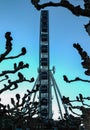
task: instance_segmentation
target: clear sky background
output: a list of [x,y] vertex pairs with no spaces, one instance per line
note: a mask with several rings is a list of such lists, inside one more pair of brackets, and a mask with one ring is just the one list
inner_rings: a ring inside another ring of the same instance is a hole
[[[51,70],[54,65],[56,69],[56,74],[55,72],[54,76],[58,85],[62,95],[69,96],[71,100],[76,98],[74,97],[80,93],[81,93],[85,96],[89,96],[90,92],[90,83],[78,82],[71,83],[69,84],[64,81],[63,80],[63,75],[67,75],[69,79],[73,79],[78,76],[79,77],[85,79],[90,79],[90,77],[84,74],[84,70],[81,65],[81,59],[76,49],[74,48],[73,47],[73,43],[79,43],[84,50],[90,55],[90,37],[85,30],[84,25],[88,23],[89,19],[89,18],[84,17],[80,16],[79,17],[75,16],[68,10],[62,7],[54,8],[55,7],[51,7],[49,8],[45,8],[49,10],[49,29],[50,35],[49,33],[50,43],[50,69],[51,67]],[[21,59],[25,63],[29,63],[30,67],[29,68],[22,71],[27,79],[29,79],[33,76],[36,80],[37,76],[38,76],[37,69],[39,66],[39,42],[40,20],[40,11],[37,11],[34,7],[30,2],[30,0],[0,0],[0,51],[2,54],[5,50],[5,40],[4,36],[5,32],[10,31],[11,31],[13,39],[12,44],[13,42],[13,49],[10,55],[16,55],[20,52],[22,47],[26,47],[27,51],[27,54],[20,58],[12,60],[14,61],[9,60],[7,61],[3,61],[0,65],[0,72],[3,70],[13,68],[13,63],[17,62],[18,63]],[[21,94],[25,93],[27,89],[32,89],[33,83],[30,84],[28,83],[18,85],[20,86],[17,90],[13,91],[12,92],[8,91],[2,94],[1,95],[2,101],[8,103],[10,99],[10,97],[14,97],[15,93],[21,93]],[[80,4],[83,8],[83,0],[71,0],[71,3],[73,3],[76,5]],[[15,75],[11,75],[12,80],[18,77]],[[49,0],[43,0],[43,2],[47,2]],[[4,83],[0,85],[2,87]],[[55,1],[56,3],[56,0],[52,0]]]

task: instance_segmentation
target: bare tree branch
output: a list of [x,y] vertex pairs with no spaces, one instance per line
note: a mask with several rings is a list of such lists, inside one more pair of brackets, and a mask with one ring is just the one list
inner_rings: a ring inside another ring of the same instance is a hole
[[[16,80],[11,82],[11,80],[8,80],[9,85],[4,84],[4,89],[3,87],[0,91],[0,94],[7,90],[10,90],[11,91],[18,88],[18,83],[20,83],[24,81],[25,82],[30,82],[30,83],[34,81],[34,78],[32,78],[29,80],[27,80],[19,71],[18,74],[19,79]],[[12,88],[12,86],[13,86],[13,87]]]
[[1,82],[7,80],[9,78],[8,75],[6,75],[4,76],[6,77],[1,80],[0,81]]
[[5,33],[6,43],[6,51],[4,53],[0,55],[0,62],[4,61],[2,60],[11,59],[18,58],[19,57],[26,54],[26,50],[25,47],[23,47],[20,54],[16,56],[5,57],[11,52],[12,48],[12,44],[11,41],[13,40],[11,36],[10,37],[11,33],[12,32],[7,32]]
[[[56,7],[61,7],[59,6],[64,7],[71,11],[74,15],[79,16],[83,16],[90,17],[90,10],[86,9],[88,8],[83,9],[79,6],[81,5],[75,6],[68,1],[66,0],[62,1],[64,0],[61,0],[61,2],[55,3],[56,2],[51,2],[51,1],[43,4],[39,4],[37,1],[31,4],[35,4],[34,5],[37,10],[40,10],[46,7],[51,7],[49,6]],[[32,1],[33,1],[34,0],[32,0]]]
[[64,82],[65,80],[68,84],[69,83],[77,81],[81,81],[90,83],[90,80],[85,80],[78,77],[74,78],[76,79],[70,80],[68,79],[66,75],[63,75]]
[[82,63],[81,61],[81,63],[83,67],[83,68],[87,69],[84,73],[89,76],[90,76],[90,58],[87,53],[87,52],[82,49],[84,48],[81,48],[80,44],[76,43],[78,44],[73,44],[73,47],[77,49],[79,54],[80,54],[81,58],[83,61]]
[[2,71],[2,74],[1,72],[0,76],[4,76],[4,75],[12,73],[13,74],[20,70],[21,69],[28,68],[30,66],[28,64],[24,64],[21,60],[21,62],[19,62],[18,67],[16,63],[14,63],[14,70],[8,70]]
[[16,56],[5,57],[3,60],[10,59],[14,59],[26,54],[26,49],[23,47],[21,51],[21,53]]

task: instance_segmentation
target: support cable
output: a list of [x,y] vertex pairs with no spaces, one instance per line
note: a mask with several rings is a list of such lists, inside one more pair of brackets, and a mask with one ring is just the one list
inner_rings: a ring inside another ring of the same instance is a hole
[[67,110],[67,108],[63,102],[62,100],[62,96],[59,89],[57,84],[51,71],[50,71],[52,79],[52,80],[54,83],[58,92],[60,98],[63,106],[66,114],[69,116],[69,114]]
[[52,73],[50,71],[50,76],[52,80],[54,90],[57,102],[60,113],[61,117],[62,120],[63,118],[63,116],[60,105],[57,93],[56,89],[55,85],[56,87],[55,82],[52,76]]

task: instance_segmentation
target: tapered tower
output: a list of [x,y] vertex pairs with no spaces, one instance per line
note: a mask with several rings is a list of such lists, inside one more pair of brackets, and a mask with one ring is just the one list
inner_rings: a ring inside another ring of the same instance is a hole
[[[53,73],[55,73],[55,68],[54,66],[52,70],[50,70],[50,60],[49,56],[50,58],[49,51],[49,15],[48,10],[43,10],[41,11],[40,22],[40,32],[39,49],[39,63],[38,76],[35,83],[33,87],[33,91],[36,87],[36,90],[37,90],[39,90],[38,103],[38,108],[36,114],[38,114],[38,115],[41,119],[45,119],[47,120],[52,119],[53,115],[52,108],[52,87],[53,89],[55,94],[56,100],[58,107],[59,111],[59,115],[60,119],[63,119],[63,115],[62,111],[61,106],[62,105],[64,109],[63,109],[65,112],[67,116],[68,114],[68,112],[66,107],[62,101],[62,96],[59,90],[59,88],[54,78]],[[33,103],[35,102],[37,91],[36,91],[35,92],[33,99]]]
[[49,70],[50,72],[49,65],[49,60],[50,62],[49,57],[49,18],[48,14],[49,15],[47,10],[43,10],[42,12],[41,10],[40,25],[40,44],[39,59],[39,82],[40,88],[39,93],[40,113],[40,117],[48,119],[51,119],[52,117],[52,99],[51,86],[50,77]]

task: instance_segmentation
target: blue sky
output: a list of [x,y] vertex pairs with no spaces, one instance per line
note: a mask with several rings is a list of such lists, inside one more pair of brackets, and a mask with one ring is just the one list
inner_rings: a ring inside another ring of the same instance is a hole
[[[90,89],[90,85],[89,83],[77,82],[69,84],[63,81],[63,75],[67,75],[69,79],[73,79],[78,76],[84,79],[90,79],[90,77],[83,74],[85,70],[84,70],[81,65],[81,59],[79,55],[75,49],[73,47],[73,43],[80,43],[81,47],[90,54],[90,38],[84,28],[84,24],[88,24],[89,18],[83,17],[81,16],[79,17],[72,15],[72,13],[66,9],[62,7],[54,8],[55,7],[51,7],[49,8],[45,8],[49,10],[49,29],[50,35],[49,33],[50,43],[50,69],[51,67],[51,70],[54,65],[56,69],[56,72],[54,76],[62,94],[66,96],[70,96],[70,99],[76,98],[74,97],[80,93],[81,93],[85,96],[89,96]],[[5,61],[0,65],[1,69],[11,68],[12,70],[13,64],[13,63],[22,60],[26,63],[30,63],[30,68],[23,71],[27,79],[33,77],[36,79],[38,74],[37,69],[39,65],[39,46],[40,16],[40,11],[37,11],[30,2],[30,0],[0,0],[0,50],[2,54],[4,52],[5,44],[5,40],[4,36],[5,32],[10,31],[11,31],[13,39],[12,44],[13,42],[13,49],[10,55],[14,55],[18,54],[23,46],[27,48],[27,53],[25,56],[13,61]],[[25,84],[21,84],[20,89],[19,87],[16,91],[10,92],[8,91],[2,94],[3,102],[4,100],[5,103],[7,95],[9,97],[13,95],[18,92],[23,93],[27,91],[25,90],[29,88],[31,89],[33,85],[34,84],[30,84],[26,83]],[[83,8],[82,4],[82,0],[78,2],[77,2],[73,0],[70,1],[76,5],[80,3]],[[10,78],[14,78],[12,74]]]

